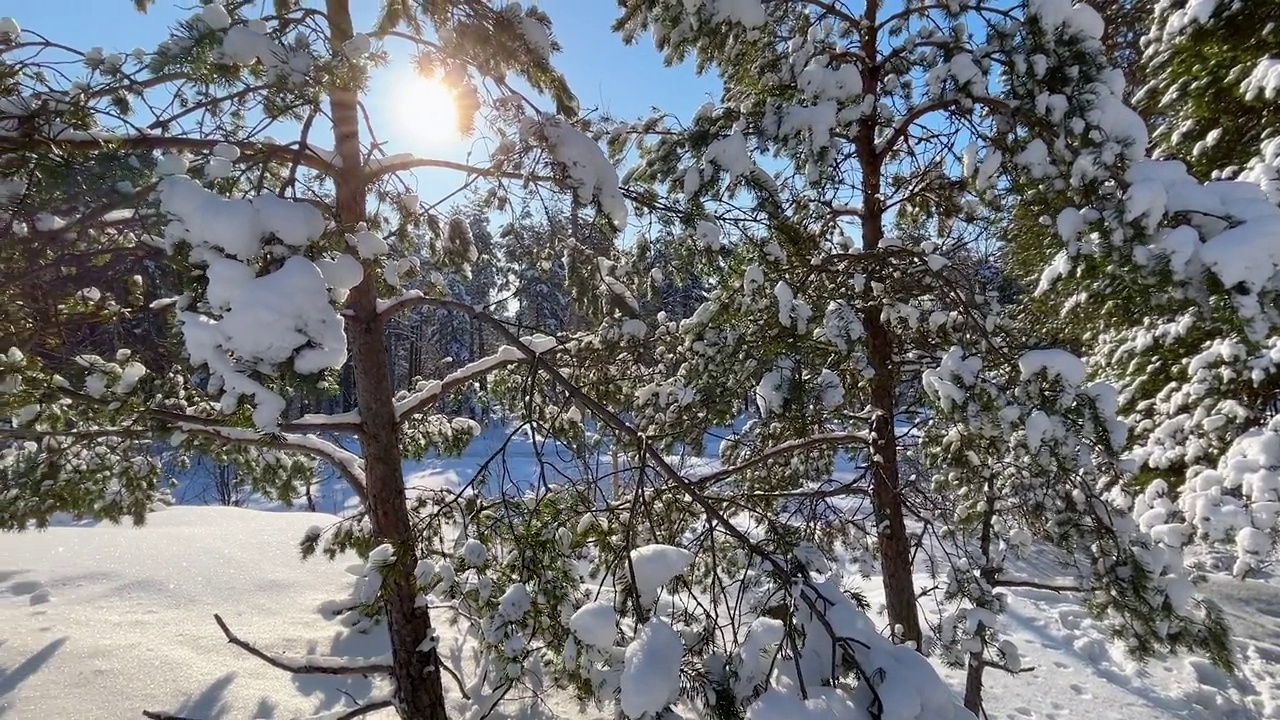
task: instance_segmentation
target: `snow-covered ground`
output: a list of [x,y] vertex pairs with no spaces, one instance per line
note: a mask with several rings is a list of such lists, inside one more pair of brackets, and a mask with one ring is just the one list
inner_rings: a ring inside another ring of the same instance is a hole
[[[352,706],[380,690],[365,677],[293,676],[269,667],[227,643],[212,618],[218,612],[239,636],[267,650],[374,657],[387,651],[380,635],[351,635],[317,611],[322,602],[348,597],[354,578],[344,570],[355,558],[299,560],[297,545],[307,527],[335,521],[334,515],[211,507],[173,507],[153,513],[143,529],[105,525],[61,526],[43,532],[0,536],[0,720],[35,720],[140,718],[142,710],[162,711],[193,719],[298,718]],[[1280,582],[1214,579],[1208,592],[1227,609],[1241,648],[1242,675],[1227,679],[1204,660],[1183,657],[1159,660],[1142,669],[1133,668],[1098,633],[1075,599],[1042,591],[1017,591],[1007,618],[1010,637],[1020,646],[1024,666],[1035,670],[1015,677],[988,672],[989,717],[1022,720],[1280,719]],[[580,707],[574,700],[549,694],[537,701],[509,703],[506,717],[604,718],[608,714]],[[450,483],[483,455],[473,448],[471,458],[413,464],[415,482]],[[874,605],[881,591],[875,577],[861,587]],[[948,670],[943,673],[959,689],[961,674]]]

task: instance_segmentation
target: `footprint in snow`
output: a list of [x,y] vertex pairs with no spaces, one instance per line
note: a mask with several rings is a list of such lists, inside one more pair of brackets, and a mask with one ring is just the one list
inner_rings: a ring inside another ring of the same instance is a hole
[[1027,706],[1019,706],[1014,708],[1014,714],[1011,714],[1010,717],[1032,717],[1034,714],[1032,710]]
[[1086,688],[1078,683],[1070,683],[1069,688],[1076,694],[1083,698],[1090,698],[1091,694],[1086,689]]
[[29,595],[39,590],[43,587],[43,582],[36,580],[20,580],[12,583],[0,590],[0,594],[15,596],[20,596]]
[[22,580],[11,583],[0,589],[0,597],[8,596],[16,598],[27,596],[30,605],[34,606],[50,602],[53,598],[50,589],[45,586],[43,581],[37,580]]

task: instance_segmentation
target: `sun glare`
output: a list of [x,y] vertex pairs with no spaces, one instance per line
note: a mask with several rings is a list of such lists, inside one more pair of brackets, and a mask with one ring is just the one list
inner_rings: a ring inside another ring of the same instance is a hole
[[392,88],[390,102],[396,116],[397,124],[405,139],[411,142],[445,143],[457,139],[459,135],[454,92],[439,79],[422,77],[416,74],[406,74]]

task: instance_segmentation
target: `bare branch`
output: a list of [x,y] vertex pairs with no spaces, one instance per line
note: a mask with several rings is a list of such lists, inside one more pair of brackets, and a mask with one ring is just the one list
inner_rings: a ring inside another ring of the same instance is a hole
[[797,440],[782,443],[741,463],[706,474],[695,479],[700,484],[709,484],[726,478],[768,461],[780,455],[784,455],[816,446],[836,445],[836,446],[869,441],[868,433],[858,432],[842,432],[817,435]]
[[442,671],[453,679],[457,685],[461,697],[466,700],[471,700],[471,696],[467,691],[462,679],[454,670],[445,664],[437,656],[437,664]]
[[382,700],[374,702],[370,702],[353,709],[346,713],[336,716],[333,720],[347,720],[364,716],[385,708],[393,708],[395,704],[393,700]]
[[[236,636],[218,614],[214,614],[214,620],[229,642],[271,666],[284,671],[296,674],[354,675],[391,674],[393,669],[389,657],[360,659],[312,655],[302,656],[296,660],[280,655],[261,650]],[[345,664],[353,661],[367,663],[360,665]]]
[[1078,586],[1057,585],[1039,582],[1026,579],[1010,577],[1003,577],[995,579],[992,584],[997,587],[1019,588],[1043,590],[1058,593],[1076,593],[1083,592],[1084,589]]

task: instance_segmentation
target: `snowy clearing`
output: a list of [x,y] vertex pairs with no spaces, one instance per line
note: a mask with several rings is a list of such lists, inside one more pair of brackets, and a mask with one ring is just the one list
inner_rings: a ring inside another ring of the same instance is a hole
[[[0,536],[0,622],[7,631],[0,643],[0,718],[16,720],[54,718],[139,718],[145,708],[199,719],[300,718],[353,705],[346,693],[361,701],[380,691],[366,678],[295,677],[269,667],[225,642],[211,616],[219,612],[234,632],[262,649],[291,654],[317,653],[374,656],[386,651],[382,636],[348,635],[316,611],[321,602],[347,596],[354,578],[343,569],[356,559],[300,561],[296,543],[310,525],[332,522],[334,516],[209,507],[174,507],[152,514],[145,529],[102,526],[56,527],[44,532]],[[1127,666],[1118,650],[1091,633],[1091,622],[1073,599],[1042,591],[1020,590],[1008,616],[1012,639],[1020,646],[1025,666],[1036,669],[1015,678],[996,672],[988,676],[991,717],[1011,720],[1084,718],[1126,720],[1280,718],[1280,585],[1214,579],[1211,593],[1227,608],[1243,651],[1243,676],[1232,681],[1193,657],[1153,662],[1143,673]],[[502,717],[604,717],[568,697],[549,694],[536,701],[509,702]],[[860,585],[874,605],[879,599],[879,581],[875,577]],[[962,677],[949,669],[944,674],[958,688]]]

